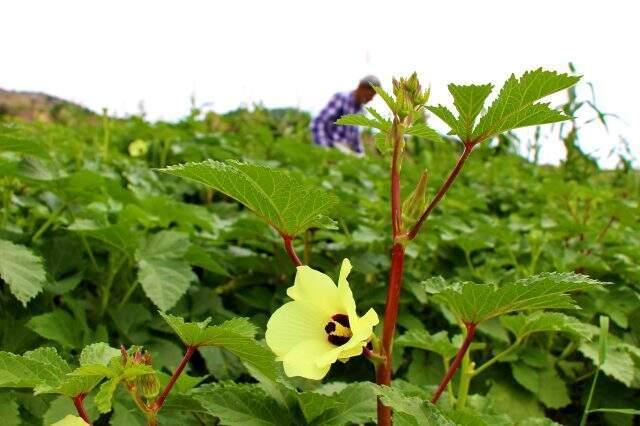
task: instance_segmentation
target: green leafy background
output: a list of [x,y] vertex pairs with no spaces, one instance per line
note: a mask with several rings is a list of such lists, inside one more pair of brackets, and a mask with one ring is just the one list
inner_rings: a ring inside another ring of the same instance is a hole
[[[75,111],[49,123],[20,123],[8,117],[0,119],[0,165],[3,201],[0,222],[0,413],[4,425],[51,424],[75,412],[66,394],[83,387],[91,394],[85,399],[91,417],[107,424],[142,425],[144,421],[122,388],[107,389],[111,380],[66,375],[85,364],[108,364],[108,356],[88,362],[85,345],[108,343],[107,355],[120,345],[141,345],[153,354],[153,367],[164,381],[183,355],[183,344],[201,327],[197,353],[160,414],[161,424],[212,424],[215,418],[228,425],[334,425],[371,422],[375,417],[375,394],[395,408],[397,424],[578,424],[598,355],[596,319],[601,313],[612,317],[610,343],[592,408],[640,409],[640,176],[623,157],[617,170],[602,170],[579,147],[580,128],[571,121],[555,128],[550,144],[564,144],[569,154],[560,166],[540,166],[515,153],[526,144],[509,133],[477,147],[461,175],[414,244],[407,248],[406,275],[394,360],[396,382],[391,390],[364,383],[374,377],[371,365],[361,358],[334,366],[324,384],[285,379],[261,341],[268,315],[284,302],[295,272],[282,247],[280,233],[297,236],[293,243],[304,262],[335,277],[342,259],[348,257],[355,266],[350,281],[362,312],[372,306],[382,315],[389,259],[388,162],[374,150],[375,133],[363,132],[369,154],[362,160],[312,146],[308,135],[309,115],[292,109],[268,110],[258,107],[219,115],[196,110],[177,123],[149,123],[141,117],[105,120]],[[481,106],[489,86],[449,86],[457,118],[443,106],[430,107],[428,114],[454,124],[451,132],[464,140],[485,137],[526,124],[531,117],[550,123],[570,115],[594,114],[571,88],[561,114],[537,102],[548,90],[568,87],[573,81],[541,89],[537,73],[509,79],[502,90],[518,114],[504,115],[504,105],[489,98],[484,114]],[[429,398],[461,340],[456,313],[481,320],[471,354],[478,367],[507,348],[514,347],[472,381],[467,408],[451,414],[445,394],[441,402],[442,411],[422,402]],[[430,174],[429,194],[454,163],[461,144],[423,124],[410,130],[402,172],[406,198],[426,167]],[[508,315],[495,319],[496,302],[508,300],[516,307],[522,291],[509,292],[512,286],[525,286],[529,276],[555,271],[574,278],[581,274],[609,284],[593,292],[585,281],[569,294],[546,292],[541,306],[554,311],[533,313],[502,309]],[[591,414],[593,421],[611,425],[632,425],[632,416],[611,411]],[[130,157],[127,145],[139,138],[149,143],[149,151],[141,157]],[[466,290],[482,292],[487,304],[469,306],[460,297]],[[191,324],[191,332],[180,331],[183,319]],[[379,129],[389,127],[371,111]],[[164,321],[157,310],[173,315]]]

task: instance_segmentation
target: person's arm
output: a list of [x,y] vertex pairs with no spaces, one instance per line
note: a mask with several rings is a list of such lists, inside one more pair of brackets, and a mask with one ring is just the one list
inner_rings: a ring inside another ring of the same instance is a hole
[[332,97],[328,103],[320,112],[314,120],[313,127],[313,134],[315,143],[322,146],[332,147],[335,142],[333,132],[331,131],[334,123],[338,118],[341,108],[342,101],[338,93]]

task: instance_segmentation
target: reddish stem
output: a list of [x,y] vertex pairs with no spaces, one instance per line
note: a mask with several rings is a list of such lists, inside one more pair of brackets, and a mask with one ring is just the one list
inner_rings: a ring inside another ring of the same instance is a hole
[[292,240],[293,242],[293,237],[290,236],[285,234],[281,234],[285,248],[286,251],[293,264],[297,267],[298,266],[302,266],[303,264],[302,262],[297,255],[293,247]]
[[72,398],[76,409],[79,415],[87,424],[91,425],[91,422],[89,417],[83,404],[83,401],[86,396],[86,394],[85,393],[81,393]]
[[169,381],[165,387],[150,408],[154,413],[160,410],[166,398],[170,392],[175,383],[186,366],[197,348],[193,346],[188,346],[184,356],[180,363],[174,372]]
[[[389,386],[391,382],[392,368],[392,346],[399,306],[399,302],[403,273],[405,246],[399,241],[402,231],[402,225],[399,165],[403,139],[397,122],[394,122],[393,130],[394,144],[390,176],[391,186],[391,211],[393,246],[391,252],[391,266],[389,277],[386,300],[381,353],[385,358],[384,362],[379,365],[376,372],[376,384]],[[392,415],[391,408],[384,405],[378,397],[377,406],[378,426],[392,426]]]
[[458,369],[475,335],[476,324],[472,323],[467,323],[465,324],[467,332],[464,340],[453,362],[440,383],[438,388],[432,398],[431,403],[436,404],[442,394]]
[[[387,293],[385,314],[383,327],[382,346],[382,354],[386,357],[384,362],[377,368],[377,384],[389,386],[391,384],[392,366],[392,346],[396,323],[398,315],[400,295],[403,273],[405,249],[401,243],[397,243],[392,246],[391,263]],[[391,426],[391,409],[383,404],[378,399],[378,426]]]
[[415,238],[424,222],[435,208],[447,192],[455,180],[471,153],[475,143],[465,143],[463,152],[459,158],[455,166],[451,171],[449,175],[427,207],[425,211],[416,223],[407,234],[408,239],[411,240]]

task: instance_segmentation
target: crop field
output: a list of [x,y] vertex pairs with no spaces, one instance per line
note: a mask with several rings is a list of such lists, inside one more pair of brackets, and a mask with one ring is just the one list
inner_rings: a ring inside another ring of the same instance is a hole
[[[368,153],[361,158],[312,145],[309,114],[293,109],[271,110],[258,106],[222,114],[195,110],[178,122],[149,122],[142,116],[116,118],[66,106],[49,112],[47,120],[28,120],[0,114],[0,425],[256,425],[586,425],[635,425],[640,411],[640,173],[624,156],[616,169],[604,170],[580,149],[580,128],[572,117],[593,113],[574,93],[577,76],[537,70],[489,86],[449,86],[451,98],[433,100],[413,75],[393,82],[393,90],[378,92],[389,110],[341,117],[340,124],[361,126]],[[564,144],[568,157],[558,166],[536,164],[534,143],[527,157],[511,129],[541,126],[554,136],[544,143]],[[566,94],[564,105],[546,105],[545,97],[555,92]],[[430,126],[435,121],[445,122],[452,131],[441,135]]]

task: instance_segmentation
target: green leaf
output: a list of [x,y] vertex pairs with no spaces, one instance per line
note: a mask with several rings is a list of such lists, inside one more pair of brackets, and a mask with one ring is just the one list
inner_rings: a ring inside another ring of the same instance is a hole
[[571,402],[566,385],[553,367],[542,369],[537,369],[529,366],[521,362],[511,364],[513,375],[517,382],[536,395],[541,402],[548,408],[557,409],[567,406]]
[[339,118],[336,122],[336,124],[342,125],[363,126],[371,128],[375,128],[384,132],[388,132],[391,127],[391,123],[387,120],[372,119],[367,117],[363,114],[347,114]]
[[[144,416],[135,405],[130,408],[115,400],[113,404],[113,414],[110,420],[110,426],[145,426]],[[163,405],[163,411],[167,408]],[[168,400],[165,404],[168,404]]]
[[33,388],[40,385],[55,386],[59,384],[63,372],[61,372],[61,365],[58,360],[53,360],[50,353],[45,351],[56,351],[50,348],[28,352],[23,356],[18,355],[7,352],[0,352],[0,387]]
[[331,409],[338,409],[344,404],[335,397],[315,392],[302,392],[297,395],[300,407],[307,422],[311,422],[316,418],[325,412]]
[[284,426],[296,424],[288,410],[269,397],[257,385],[243,384],[213,384],[198,388],[193,395],[210,414],[219,418],[221,423],[230,426],[259,426],[280,425]]
[[197,266],[214,273],[223,276],[230,276],[229,272],[208,253],[204,249],[199,246],[194,244],[189,249],[185,255],[185,259],[191,264]]
[[62,359],[55,349],[50,347],[41,347],[32,351],[24,352],[23,358],[33,361],[39,362],[48,366],[49,369],[56,372],[59,377],[71,371],[66,361]]
[[113,396],[117,387],[120,382],[120,378],[113,378],[106,381],[101,385],[99,390],[95,397],[95,402],[99,412],[102,413],[106,413],[110,411],[112,406],[112,402]]
[[418,426],[455,426],[455,423],[451,421],[441,414],[437,408],[419,397],[403,395],[400,391],[394,388],[386,386],[379,386],[377,391],[384,404],[391,407],[396,414],[401,413],[409,417],[410,420],[402,422],[406,424],[412,424]]
[[[633,359],[624,346],[609,337],[609,341],[604,363],[600,367],[601,371],[629,387],[634,382],[635,374],[634,372],[636,368]],[[588,358],[592,360],[595,365],[598,365],[600,348],[598,342],[584,342],[579,346],[579,351]]]
[[444,142],[442,138],[438,132],[430,127],[423,123],[417,123],[408,128],[405,132],[406,134],[415,136],[419,137],[436,142]]
[[218,346],[218,339],[222,336],[229,334],[246,338],[253,338],[258,329],[246,318],[234,318],[219,325],[209,326],[210,318],[200,322],[185,322],[183,318],[161,312],[159,313],[180,338],[183,343],[187,346],[199,347],[204,346]]
[[573,309],[577,306],[567,293],[582,290],[600,289],[602,284],[583,275],[568,273],[543,273],[512,283],[506,284],[498,288],[488,284],[462,283],[452,288],[448,288],[434,295],[435,300],[447,305],[454,315],[463,322],[477,324],[488,319],[513,312],[544,309]]
[[68,313],[61,309],[57,309],[51,312],[32,317],[27,324],[28,327],[44,338],[55,341],[64,347],[71,349],[82,346],[82,331],[77,325],[77,321]]
[[383,100],[387,105],[391,111],[395,111],[396,107],[396,104],[391,95],[387,92],[381,87],[379,86],[372,86],[375,91]]
[[139,249],[136,253],[136,257],[140,259],[174,259],[183,257],[190,248],[191,243],[188,235],[182,232],[170,231],[161,231],[151,236],[144,246]]
[[571,118],[562,113],[551,109],[547,104],[536,104],[535,102],[549,95],[572,86],[578,82],[580,77],[549,71],[545,71],[540,68],[534,71],[529,71],[525,73],[518,79],[513,75],[506,81],[497,98],[488,109],[486,114],[482,117],[473,132],[473,138],[479,142],[506,131],[522,127],[562,121]]
[[2,419],[2,426],[19,426],[21,422],[18,404],[11,393],[0,393],[0,419]]
[[186,292],[192,282],[197,281],[197,277],[193,272],[189,264],[183,261],[177,260],[171,260],[155,259],[141,259],[138,264],[139,268],[138,278],[145,293],[157,307],[164,311],[171,309]]
[[448,88],[454,100],[454,105],[459,114],[457,120],[458,124],[457,129],[461,132],[457,134],[462,140],[466,142],[470,140],[477,116],[481,111],[485,101],[491,92],[493,87],[491,84],[481,85],[463,85],[449,84]]
[[531,314],[523,314],[499,317],[502,325],[514,334],[519,341],[529,334],[540,332],[562,332],[571,334],[589,340],[594,336],[593,326],[583,323],[577,319],[557,312],[535,312]]
[[101,378],[89,377],[78,377],[68,376],[71,370],[67,363],[61,358],[53,348],[39,348],[21,356],[4,352],[0,353],[0,387],[22,387],[33,388],[36,395],[46,393],[60,394],[70,397],[89,392],[94,388]]
[[434,352],[447,359],[452,358],[456,354],[458,349],[450,340],[445,330],[432,335],[427,330],[419,330],[411,329],[396,339],[394,343],[399,346],[410,347],[421,349],[428,351]]
[[41,387],[35,389],[35,394],[46,393],[54,393],[63,395],[69,397],[74,397],[80,394],[87,394],[93,390],[97,384],[101,381],[102,377],[75,377],[72,376],[63,378],[58,386],[50,388]]
[[62,419],[68,415],[73,415],[77,414],[73,401],[69,398],[65,396],[60,395],[53,399],[50,404],[48,408],[44,414],[42,420],[43,425],[50,425]]
[[87,426],[87,423],[80,417],[72,415],[67,415],[66,417],[59,421],[51,425],[52,426]]
[[35,156],[43,158],[47,158],[49,157],[47,149],[42,144],[31,139],[25,138],[15,131],[7,132],[6,133],[4,128],[0,134],[0,152],[7,151],[17,153],[22,155]]
[[442,105],[436,106],[430,106],[426,107],[427,109],[439,118],[449,126],[451,130],[450,134],[455,134],[457,135],[464,134],[464,131],[460,129],[458,121],[453,114],[449,109]]
[[191,245],[188,235],[183,233],[172,231],[163,231],[152,235],[144,245],[135,252],[139,268],[138,279],[146,295],[151,299],[154,304],[164,311],[171,309],[186,292],[192,282],[197,281],[197,277],[192,271],[190,265],[182,258],[188,251]]
[[263,166],[232,161],[222,162],[210,160],[200,163],[191,163],[159,169],[165,173],[193,180],[224,193],[242,203],[282,234],[293,236],[300,234],[309,228],[322,226],[326,222],[323,215],[329,212],[338,202],[336,197],[315,185],[304,183],[301,178],[288,172]]
[[199,347],[215,346],[224,348],[232,353],[270,379],[275,381],[277,377],[275,360],[272,352],[267,349],[254,340],[256,327],[244,318],[234,318],[219,325],[208,326],[209,320],[197,323],[186,323],[184,319],[160,312],[160,314],[180,338],[186,346]]
[[95,364],[103,365],[107,366],[112,359],[120,356],[120,350],[111,347],[106,343],[99,342],[101,343],[94,343],[87,346],[83,349],[80,355],[80,366]]
[[531,393],[516,385],[509,382],[494,382],[492,385],[487,397],[491,405],[496,412],[507,414],[514,420],[516,424],[520,424],[524,420],[533,417],[544,417],[544,413],[536,399],[531,397]]
[[0,277],[7,283],[12,294],[25,306],[29,300],[33,298],[42,291],[46,283],[46,273],[42,264],[41,258],[33,254],[31,250],[24,246],[15,244],[9,241],[0,239]]
[[311,425],[318,426],[339,426],[350,423],[361,424],[374,421],[376,414],[376,394],[373,385],[369,383],[354,383],[349,385],[332,396],[343,404],[338,407],[333,408],[326,411],[313,421]]
[[132,233],[127,227],[121,224],[111,225],[101,225],[89,220],[83,219],[78,219],[71,224],[67,229],[84,234],[85,235],[97,239],[111,248],[118,250],[127,256],[132,257],[138,243],[136,234]]
[[108,366],[100,364],[87,364],[79,367],[69,374],[73,376],[90,377],[106,377],[113,378],[119,376],[119,371],[111,366]]
[[388,123],[390,129],[391,124],[390,120],[385,118],[376,110],[372,107],[366,107],[366,109],[377,121],[382,122]]

